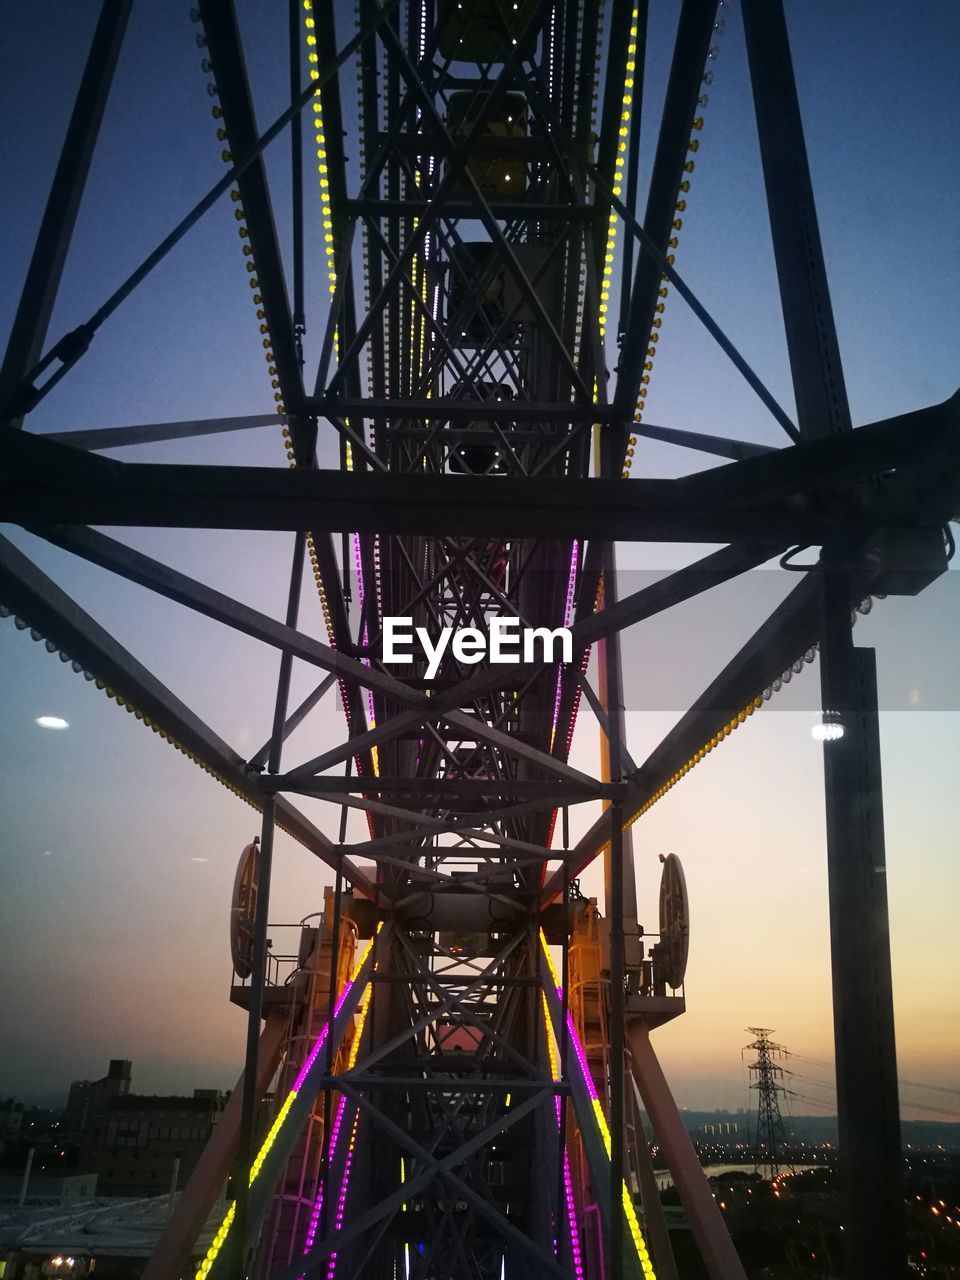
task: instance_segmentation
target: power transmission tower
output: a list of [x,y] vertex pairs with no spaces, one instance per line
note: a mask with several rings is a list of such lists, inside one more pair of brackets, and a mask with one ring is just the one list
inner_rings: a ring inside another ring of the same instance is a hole
[[748,1066],[752,1081],[750,1088],[758,1092],[757,1132],[754,1151],[756,1172],[763,1166],[769,1165],[771,1182],[776,1179],[782,1166],[793,1171],[793,1166],[783,1153],[788,1144],[778,1096],[787,1092],[782,1082],[783,1070],[774,1059],[785,1057],[786,1051],[784,1047],[770,1040],[771,1029],[750,1026],[747,1031],[757,1038],[744,1048],[756,1050],[757,1060]]

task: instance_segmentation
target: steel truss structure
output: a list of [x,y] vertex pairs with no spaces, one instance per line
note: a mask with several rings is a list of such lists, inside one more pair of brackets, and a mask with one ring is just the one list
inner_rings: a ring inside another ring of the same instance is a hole
[[[635,1209],[623,1134],[634,1121],[624,1073],[630,1071],[674,1173],[711,1277],[743,1275],[654,1056],[647,1032],[671,1013],[644,975],[629,827],[761,704],[772,683],[819,644],[823,703],[846,732],[824,750],[839,1097],[849,1276],[889,1275],[903,1248],[899,1136],[888,953],[874,655],[852,645],[850,609],[872,592],[916,592],[946,567],[943,528],[958,509],[958,399],[852,431],[823,261],[781,0],[741,0],[765,183],[796,401],[794,423],[676,271],[673,254],[701,122],[699,102],[718,21],[717,0],[683,0],[644,212],[636,212],[648,0],[605,0],[580,0],[360,0],[348,32],[325,0],[289,4],[290,108],[259,132],[233,0],[199,0],[194,15],[227,172],[88,323],[47,346],[48,323],[131,3],[105,0],[0,375],[0,517],[279,651],[280,669],[272,733],[261,751],[245,760],[6,540],[0,544],[0,596],[5,610],[263,814],[243,1100],[202,1169],[208,1190],[234,1165],[236,1198],[197,1274],[352,1277],[633,1277],[676,1274],[653,1203]],[[135,286],[230,191],[277,414],[41,436],[28,432],[30,410],[68,373]],[[822,548],[819,561],[638,767],[624,748],[619,632],[800,545]],[[679,293],[784,429],[781,450],[644,422],[642,410],[666,297]],[[87,526],[288,529],[296,535],[285,619],[270,618]],[[274,828],[308,847],[335,877],[315,955],[308,1022],[272,1007],[265,946]],[[573,632],[572,663],[469,667],[448,655],[433,682],[419,661],[388,670],[382,660],[383,618],[488,630],[495,616]],[[609,1033],[598,1080],[568,1001],[576,876],[603,852],[607,859],[600,1023]],[[281,423],[291,468],[146,465],[99,458],[102,448],[267,426]],[[329,296],[319,366],[304,368],[305,155],[317,154]],[[622,599],[616,592],[615,540],[717,542],[724,548]],[[625,479],[640,435],[729,460],[679,480]],[[262,154],[280,134],[292,139],[293,273],[288,281]],[[310,760],[282,762],[283,743],[329,692],[346,714],[343,741]],[[369,839],[334,838],[296,807],[300,795],[366,814]],[[584,698],[606,742],[598,778],[569,763],[570,740]],[[203,1189],[178,1214],[151,1276],[182,1274]],[[322,599],[326,637],[298,630],[302,582],[312,574]],[[288,705],[294,660],[319,669],[317,690],[298,707]],[[600,799],[604,810],[577,842],[568,840],[568,807]],[[267,1134],[256,1134],[257,1101],[280,1065],[282,1086]],[[278,1238],[274,1189],[308,1208]],[[338,433],[341,469],[317,466],[318,431]],[[347,981],[343,949],[347,921],[362,943]],[[291,1158],[313,1172],[289,1192]],[[595,645],[601,658],[596,689],[586,665]]]

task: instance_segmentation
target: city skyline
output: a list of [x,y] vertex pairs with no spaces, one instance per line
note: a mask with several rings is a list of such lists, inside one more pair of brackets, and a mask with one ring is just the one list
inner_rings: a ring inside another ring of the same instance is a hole
[[[59,1080],[68,1054],[94,1065],[116,1055],[142,1062],[150,1083],[233,1085],[242,1064],[245,1017],[228,1003],[227,911],[236,860],[260,818],[6,620],[0,624],[5,892],[0,910],[11,1054],[0,1061],[0,1095],[19,1090],[18,1080]],[[858,425],[947,398],[960,380],[948,335],[958,331],[957,144],[942,127],[951,107],[950,62],[960,19],[951,5],[930,3],[900,15],[818,4],[789,6],[800,96],[854,419]],[[654,1038],[679,1104],[736,1100],[744,1027],[761,1022],[814,1060],[833,1058],[820,746],[809,735],[819,678],[814,663],[634,827],[641,913],[654,926],[660,852],[676,851],[686,868],[693,914],[686,1014]],[[856,642],[877,645],[881,684],[893,671],[901,698],[881,708],[889,892],[900,1076],[948,1089],[960,1075],[960,998],[949,976],[959,970],[956,753],[959,717],[951,641],[959,615],[955,569],[915,600],[885,600],[857,624]],[[43,431],[271,410],[228,209],[218,206],[141,291],[30,421]],[[156,2],[135,10],[52,329],[54,337],[78,323],[221,172],[190,24],[162,23]],[[728,14],[677,265],[782,400],[792,407],[739,23]],[[269,734],[276,660],[256,645],[20,532],[3,530],[240,751],[251,755]],[[21,50],[23,68],[1,91],[24,101],[24,126],[2,140],[18,197],[3,254],[5,324],[21,281],[92,27],[91,14],[62,14],[68,37],[48,45],[49,75],[35,85],[24,69],[42,33],[38,14],[16,13],[9,47]],[[780,444],[773,425],[674,298],[666,318],[650,404],[651,420]],[[679,652],[675,706],[627,710],[628,747],[640,762],[731,649],[712,650],[713,635],[748,635],[755,621],[735,589],[717,588],[690,624],[666,619],[625,636],[624,655],[646,671]],[[122,539],[277,617],[283,613],[290,536],[127,530]],[[151,446],[110,455],[146,461],[224,461],[281,466],[280,434],[275,426],[222,440]],[[283,835],[279,836],[271,920],[292,922],[319,906],[333,874]],[[280,49],[266,40],[251,64],[263,123],[285,105]],[[332,743],[341,719],[333,695],[287,745],[294,761]],[[660,574],[703,548],[621,547],[623,571]],[[678,475],[701,465],[695,455],[644,441],[635,474]],[[581,723],[571,760],[586,771],[597,770],[597,733]],[[308,592],[301,627],[320,635],[320,605]],[[335,824],[339,812],[306,800],[303,811]],[[307,333],[312,352],[322,330],[322,302]],[[599,865],[582,877],[585,893],[600,892]],[[670,16],[659,15],[652,40],[669,40]],[[45,714],[69,722],[59,733],[35,724]],[[308,692],[310,673],[295,669],[294,696]],[[335,441],[323,438],[320,456],[335,466]],[[310,298],[327,296],[315,263]],[[589,824],[584,811],[571,820],[574,836]],[[277,161],[281,223],[288,214]],[[133,390],[125,370],[144,371]]]

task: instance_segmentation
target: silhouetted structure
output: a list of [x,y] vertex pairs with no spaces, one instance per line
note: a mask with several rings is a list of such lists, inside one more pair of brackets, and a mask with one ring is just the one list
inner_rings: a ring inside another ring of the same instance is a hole
[[776,1179],[782,1167],[793,1171],[793,1166],[784,1154],[787,1140],[779,1102],[779,1095],[786,1092],[782,1084],[783,1070],[774,1060],[785,1055],[785,1048],[769,1039],[772,1030],[766,1028],[750,1027],[748,1031],[757,1038],[745,1048],[757,1051],[757,1060],[749,1066],[751,1077],[755,1077],[750,1087],[758,1092],[757,1128],[755,1146],[755,1170],[759,1172],[762,1166],[769,1166],[771,1180]]
[[75,1082],[70,1089],[70,1104],[83,1109],[79,1126],[79,1169],[96,1174],[98,1195],[139,1196],[157,1195],[179,1188],[188,1177],[211,1134],[225,1101],[217,1090],[194,1089],[192,1096],[140,1095],[130,1092],[132,1064],[125,1060],[113,1060],[106,1077],[94,1082]]

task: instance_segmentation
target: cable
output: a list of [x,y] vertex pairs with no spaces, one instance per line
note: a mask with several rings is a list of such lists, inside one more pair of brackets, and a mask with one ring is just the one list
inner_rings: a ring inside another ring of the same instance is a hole
[[829,1100],[811,1098],[805,1095],[792,1091],[788,1090],[787,1093],[794,1098],[806,1102],[811,1105],[817,1106],[829,1109],[833,1105]]
[[[898,1085],[902,1088],[914,1088],[947,1094],[960,1097],[960,1088],[923,1083],[919,1081],[898,1077]],[[814,1065],[822,1067],[830,1071],[835,1071],[835,1064],[827,1061],[815,1059],[787,1050],[787,1056]],[[790,1071],[791,1074],[807,1080],[814,1081],[814,1078]]]
[[918,1088],[960,1096],[960,1088],[956,1088],[926,1084],[920,1082],[907,1080],[900,1078],[897,1082],[902,1086],[907,1086],[913,1088]]
[[813,544],[799,544],[789,549],[780,559],[779,562],[781,569],[794,572],[802,572],[804,573],[816,570],[820,566],[816,563],[812,564],[798,565],[792,563],[792,557],[809,548]]

